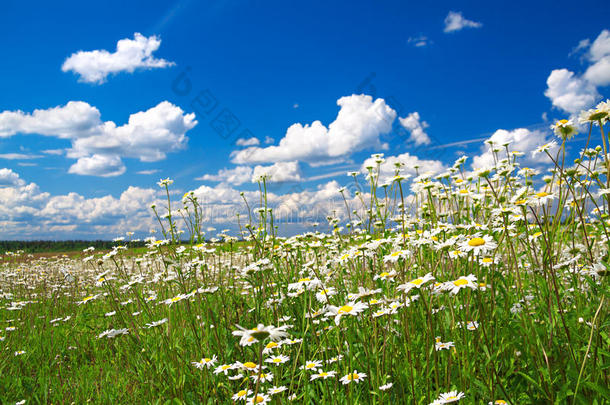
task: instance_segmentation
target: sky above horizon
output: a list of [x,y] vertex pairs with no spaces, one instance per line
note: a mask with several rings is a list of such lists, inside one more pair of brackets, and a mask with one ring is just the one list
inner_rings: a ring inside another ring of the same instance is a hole
[[173,1],[27,3],[8,0],[0,17],[0,48],[3,52],[0,79],[0,239],[110,239],[132,231],[142,238],[155,226],[149,205],[163,200],[159,179],[170,178],[176,204],[185,192],[193,190],[207,208],[206,226],[236,230],[235,212],[243,212],[240,190],[250,201],[257,201],[258,185],[251,180],[262,173],[270,176],[270,202],[286,215],[280,226],[283,235],[305,230],[342,204],[337,189],[352,182],[347,172],[362,171],[372,153],[384,153],[390,174],[392,161],[406,162],[405,174],[414,175],[416,170],[441,173],[462,155],[469,155],[468,169],[490,165],[491,157],[482,141],[490,139],[513,142],[513,149],[525,152],[524,163],[537,165],[530,152],[554,137],[549,127],[556,119],[570,118],[610,96],[610,6],[605,1],[585,1],[576,9],[572,2],[436,2],[434,7],[397,1],[301,2]]

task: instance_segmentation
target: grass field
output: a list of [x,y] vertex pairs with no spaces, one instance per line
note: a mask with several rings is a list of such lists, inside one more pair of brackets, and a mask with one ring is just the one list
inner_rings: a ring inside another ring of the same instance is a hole
[[[422,175],[412,181],[409,191],[399,166],[392,181],[380,185],[376,167],[369,168],[368,185],[360,187],[360,205],[347,208],[348,218],[329,218],[329,231],[277,238],[271,208],[265,205],[265,179],[261,179],[262,206],[250,211],[250,220],[242,230],[248,243],[226,235],[221,244],[203,243],[196,196],[187,193],[180,204],[188,223],[178,221],[172,207],[158,207],[162,239],[149,239],[147,248],[134,252],[119,245],[110,252],[87,251],[76,257],[34,257],[24,260],[13,254],[0,267],[0,397],[2,403],[209,403],[305,403],[318,404],[389,403],[438,404],[456,402],[472,404],[610,404],[610,325],[608,275],[608,169],[603,128],[607,115],[592,120],[591,130],[602,131],[603,147],[584,149],[573,165],[564,163],[571,122],[560,122],[556,128],[561,144],[541,146],[539,153],[556,162],[551,173],[544,177],[538,171],[519,166],[519,154],[505,145],[495,145],[496,167],[468,173],[461,158],[448,173],[434,177]],[[193,242],[187,246],[176,244],[179,227],[190,232]],[[168,191],[170,179],[159,182]]]

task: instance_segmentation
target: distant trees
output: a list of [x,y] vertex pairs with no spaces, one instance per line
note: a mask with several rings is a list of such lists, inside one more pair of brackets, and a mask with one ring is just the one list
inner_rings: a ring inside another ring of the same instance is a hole
[[95,247],[98,250],[108,250],[119,244],[126,244],[130,247],[141,247],[145,246],[145,241],[125,241],[117,242],[106,240],[65,240],[61,241],[41,240],[19,241],[12,240],[8,241],[0,241],[0,255],[8,251],[13,251],[22,250],[27,253],[46,252],[62,252],[82,250],[91,246]]

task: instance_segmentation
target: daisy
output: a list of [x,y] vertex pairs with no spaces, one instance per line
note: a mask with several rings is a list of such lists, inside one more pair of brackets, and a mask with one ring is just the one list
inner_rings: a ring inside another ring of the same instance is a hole
[[437,338],[437,340],[435,343],[435,350],[438,351],[445,349],[448,350],[452,347],[455,347],[454,342],[441,342],[439,338]]
[[287,388],[286,386],[282,386],[278,387],[274,386],[270,388],[269,387],[268,392],[271,396],[272,395],[278,394],[287,390]]
[[262,372],[252,376],[250,377],[256,382],[258,382],[260,380],[262,382],[269,382],[273,380],[273,374],[271,373],[266,373]]
[[393,281],[393,279],[397,274],[396,270],[392,270],[389,272],[385,272],[385,271],[379,274],[376,274],[373,279],[376,280],[378,280],[379,279],[384,281],[387,280]]
[[541,206],[553,200],[555,197],[553,194],[545,192],[546,191],[542,191],[535,194],[530,197],[530,201],[533,205],[537,206]]
[[226,375],[227,375],[229,371],[234,369],[236,367],[232,364],[222,364],[224,365],[220,365],[214,369],[214,374],[224,373]]
[[385,384],[379,387],[380,390],[385,391],[390,389],[391,387],[392,389],[393,383],[390,382],[390,383]]
[[200,361],[196,362],[192,362],[192,363],[195,367],[199,369],[203,369],[203,367],[211,368],[217,361],[217,358],[215,354],[212,358],[202,358]]
[[444,404],[458,401],[466,395],[462,392],[452,391],[449,392],[440,394],[439,399]]
[[422,285],[426,283],[435,279],[432,273],[427,273],[425,276],[414,279],[404,284],[399,285],[397,288],[398,291],[403,291],[406,295],[411,289],[416,288],[420,289]]
[[348,374],[344,376],[340,379],[343,385],[347,385],[353,381],[357,383],[361,381],[368,376],[364,373],[360,373],[356,370],[352,371],[354,372]]
[[450,291],[451,294],[456,294],[463,288],[468,287],[472,289],[477,289],[476,279],[476,275],[471,274],[467,276],[462,276],[456,280],[447,282],[442,285],[443,290]]
[[236,324],[239,330],[231,332],[235,336],[241,336],[240,345],[244,346],[248,346],[268,338],[273,341],[276,342],[281,340],[288,336],[285,330],[289,327],[285,325],[279,327],[275,327],[271,325],[267,326],[259,323],[256,328],[248,330]]
[[264,405],[268,403],[271,399],[270,395],[260,393],[255,396],[249,397],[246,403],[248,405]]
[[404,259],[408,256],[410,252],[406,250],[399,250],[394,252],[393,252],[388,255],[384,256],[383,260],[385,264],[386,263],[388,262],[395,263],[400,259]]
[[341,317],[349,315],[356,316],[368,308],[368,304],[360,302],[354,302],[352,301],[340,307],[333,306],[329,306],[327,314],[335,317],[335,324],[339,325]]
[[272,352],[275,349],[281,346],[281,343],[277,343],[272,341],[268,343],[267,343],[264,348],[263,351],[264,354],[268,354]]
[[335,371],[330,371],[326,372],[322,371],[320,373],[316,374],[312,374],[310,378],[310,381],[313,381],[320,378],[326,379],[330,378],[335,377],[337,372]]
[[490,235],[486,235],[480,236],[479,234],[475,234],[469,239],[465,241],[460,244],[460,249],[467,252],[471,252],[475,255],[478,255],[482,252],[486,252],[497,248],[497,244]]
[[300,369],[310,371],[317,371],[322,365],[322,361],[314,360],[312,361],[307,361],[305,365],[301,366]]
[[244,401],[246,400],[248,396],[252,394],[252,391],[250,390],[240,390],[240,391],[236,393],[232,396],[232,400],[235,401]]

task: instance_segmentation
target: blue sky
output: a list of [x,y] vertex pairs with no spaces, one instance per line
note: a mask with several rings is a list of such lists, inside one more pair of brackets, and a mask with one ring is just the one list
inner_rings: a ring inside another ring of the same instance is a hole
[[[295,200],[318,204],[340,185],[349,183],[346,171],[360,171],[364,160],[377,151],[406,160],[407,164],[422,161],[425,168],[441,170],[465,152],[478,165],[486,163],[482,142],[462,142],[502,135],[527,150],[551,138],[550,124],[608,97],[610,80],[610,40],[607,33],[610,10],[607,2],[543,2],[436,2],[434,8],[397,1],[291,2],[179,1],[175,2],[29,3],[8,0],[0,17],[0,48],[3,52],[0,79],[0,219],[4,231],[0,238],[110,238],[132,230],[144,234],[151,225],[148,204],[160,196],[156,181],[169,176],[179,198],[185,190],[197,190],[207,202],[224,207],[223,213],[240,210],[237,191],[258,189],[250,180],[253,173],[273,172],[271,188],[281,206],[292,193]],[[277,147],[293,124],[310,124],[321,121],[317,128],[295,129],[285,147]],[[230,227],[234,219],[209,218],[214,227]],[[136,53],[115,55],[120,39]],[[220,121],[229,118],[233,132],[219,131]],[[250,139],[250,146],[235,144],[239,138]],[[130,115],[141,113],[129,126]]]

